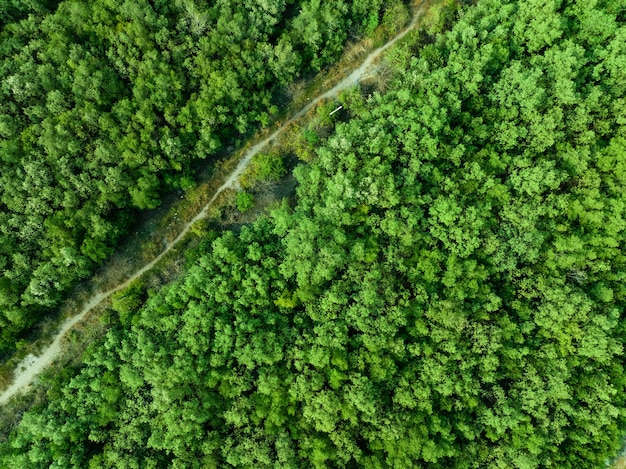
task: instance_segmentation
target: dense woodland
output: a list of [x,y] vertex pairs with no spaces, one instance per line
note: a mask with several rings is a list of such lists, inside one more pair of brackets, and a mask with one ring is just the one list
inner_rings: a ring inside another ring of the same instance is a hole
[[118,316],[103,342],[94,344],[82,365],[57,378],[44,404],[28,412],[0,453],[5,467],[260,467],[599,468],[617,451],[626,426],[626,378],[624,371],[626,275],[626,5],[625,1],[481,0],[461,12],[452,30],[425,46],[406,47],[393,55],[397,73],[385,94],[377,93],[347,110],[352,113],[316,151],[316,161],[295,170],[300,184],[295,207],[286,205],[237,233],[209,234],[189,256],[187,273],[146,300],[141,290],[114,305]]
[[46,315],[76,282],[89,276],[125,234],[137,210],[157,207],[163,194],[193,184],[194,161],[211,160],[220,149],[258,125],[267,124],[277,112],[278,97],[294,79],[321,68],[339,55],[347,38],[373,30],[384,13],[383,0],[270,0],[255,2],[236,0],[200,1],[88,0],[0,0],[0,233],[0,359],[13,349],[17,335]]

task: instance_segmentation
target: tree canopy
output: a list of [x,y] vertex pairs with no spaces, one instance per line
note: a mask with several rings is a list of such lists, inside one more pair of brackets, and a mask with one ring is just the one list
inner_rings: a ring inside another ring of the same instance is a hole
[[2,0],[0,6],[2,29],[0,36],[0,262],[0,358],[13,348],[17,335],[49,312],[78,280],[86,278],[109,255],[126,231],[136,211],[159,206],[162,194],[190,186],[194,176],[194,162],[214,158],[220,147],[261,124],[266,124],[278,110],[276,98],[286,84],[325,65],[338,56],[350,32],[357,34],[384,13],[382,0],[338,0],[331,3],[312,0],[273,0],[249,3],[241,0],[149,2],[145,0],[111,1],[107,0],[19,1]]
[[69,378],[59,378],[44,405],[27,413],[0,453],[4,464],[13,467],[330,467],[570,468],[601,467],[617,450],[626,425],[624,358],[625,324],[626,135],[625,128],[626,4],[617,1],[481,0],[461,14],[451,31],[406,56],[386,94],[375,94],[317,149],[317,160],[295,169],[299,183],[296,207],[285,206],[236,234],[228,232],[205,240],[181,278],[159,291],[91,348],[84,365]]

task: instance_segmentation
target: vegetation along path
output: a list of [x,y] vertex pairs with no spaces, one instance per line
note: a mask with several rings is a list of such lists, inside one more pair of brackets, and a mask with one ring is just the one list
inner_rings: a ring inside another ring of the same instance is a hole
[[362,80],[371,76],[377,69],[376,62],[383,52],[392,46],[414,28],[423,12],[424,2],[421,2],[415,12],[411,23],[401,32],[389,41],[369,54],[359,67],[329,90],[317,96],[285,122],[272,134],[251,148],[244,154],[236,167],[230,174],[226,180],[216,191],[209,201],[195,217],[185,224],[176,238],[166,246],[162,252],[151,261],[135,272],[122,283],[104,292],[99,292],[93,295],[76,315],[66,321],[59,330],[51,344],[37,357],[30,355],[26,357],[16,369],[13,382],[0,396],[0,404],[7,402],[11,397],[27,388],[38,374],[48,366],[62,352],[61,344],[63,337],[93,309],[113,294],[124,289],[151,269],[183,239],[194,224],[207,216],[209,209],[223,191],[236,185],[241,175],[251,162],[252,158],[270,142],[281,134],[296,120],[300,118],[323,100],[336,97],[339,93],[356,85]]

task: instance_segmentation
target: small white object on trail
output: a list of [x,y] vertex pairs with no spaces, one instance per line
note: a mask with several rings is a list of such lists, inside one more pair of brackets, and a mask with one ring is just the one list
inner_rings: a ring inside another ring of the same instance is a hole
[[331,116],[343,108],[343,107],[341,104],[340,106],[336,108],[336,109],[329,113],[329,116]]

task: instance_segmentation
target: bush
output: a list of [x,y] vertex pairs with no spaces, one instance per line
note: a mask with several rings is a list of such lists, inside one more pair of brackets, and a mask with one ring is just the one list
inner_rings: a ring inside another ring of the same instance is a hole
[[120,322],[125,326],[130,326],[132,318],[143,302],[143,282],[135,281],[126,288],[116,293],[112,297],[111,309],[118,313]]
[[236,206],[239,212],[244,213],[246,212],[254,206],[254,196],[247,192],[243,191],[238,193],[236,199]]
[[251,187],[256,183],[261,183],[266,184],[278,181],[286,174],[286,169],[282,157],[277,153],[259,153],[254,158],[248,170],[241,176],[241,183],[242,187],[247,188]]

